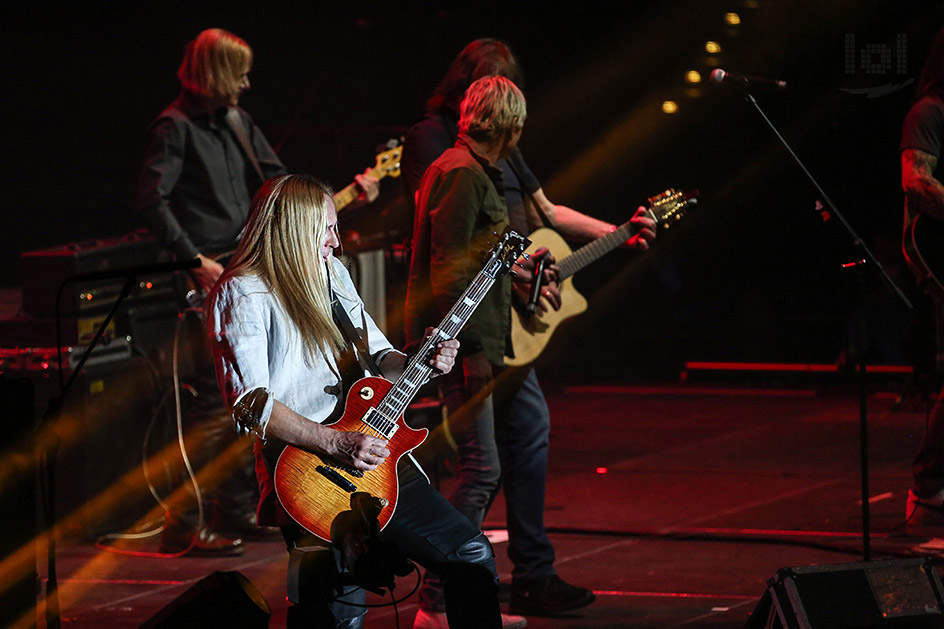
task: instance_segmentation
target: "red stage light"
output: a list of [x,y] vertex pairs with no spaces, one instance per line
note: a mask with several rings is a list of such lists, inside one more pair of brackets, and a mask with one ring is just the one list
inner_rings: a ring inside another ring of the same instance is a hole
[[599,467],[598,466],[595,470],[597,474],[607,474],[608,472],[608,468],[603,466]]

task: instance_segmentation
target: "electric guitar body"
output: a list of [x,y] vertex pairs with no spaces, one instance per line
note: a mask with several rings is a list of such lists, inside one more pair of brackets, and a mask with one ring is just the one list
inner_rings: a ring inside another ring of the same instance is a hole
[[[386,446],[392,454],[373,471],[360,471],[342,465],[330,457],[289,446],[284,449],[278,461],[275,476],[276,491],[284,508],[303,527],[325,540],[330,540],[330,527],[337,513],[350,509],[351,494],[356,491],[366,492],[380,499],[383,507],[378,517],[378,524],[382,529],[392,516],[396,508],[399,486],[397,475],[397,464],[400,458],[421,444],[427,436],[427,429],[413,429],[406,425],[401,417],[396,419],[393,434]],[[342,417],[330,426],[341,431],[359,431],[386,439],[384,434],[365,423],[364,418],[369,416],[372,407],[389,392],[394,384],[378,376],[358,380],[349,391]]]

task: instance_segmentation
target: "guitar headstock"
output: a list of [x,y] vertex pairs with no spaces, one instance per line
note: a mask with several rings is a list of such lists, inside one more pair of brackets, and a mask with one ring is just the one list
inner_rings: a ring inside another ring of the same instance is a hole
[[491,278],[495,279],[509,272],[512,266],[524,252],[531,243],[529,239],[519,234],[508,227],[501,236],[499,241],[491,250],[486,259],[483,272]]
[[697,189],[688,192],[678,191],[670,188],[659,194],[648,199],[650,210],[654,215],[660,228],[667,229],[684,217],[687,212],[688,206],[697,203],[699,193]]
[[386,177],[398,177],[401,172],[401,159],[403,147],[397,140],[393,139],[387,142],[388,149],[381,152],[376,155],[376,165],[374,169],[375,176],[379,178]]

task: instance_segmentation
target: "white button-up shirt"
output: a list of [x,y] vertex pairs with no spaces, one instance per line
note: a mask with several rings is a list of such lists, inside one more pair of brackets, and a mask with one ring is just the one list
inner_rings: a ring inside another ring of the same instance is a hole
[[[218,378],[225,403],[230,410],[248,393],[258,388],[267,389],[270,398],[254,430],[262,437],[270,417],[273,398],[311,421],[324,422],[338,405],[341,387],[338,367],[333,356],[322,352],[315,361],[306,358],[307,353],[298,330],[274,294],[270,292],[262,279],[254,276],[229,277],[220,287],[208,313],[211,345]],[[332,288],[378,364],[393,348],[366,311],[349,274],[340,261],[332,256],[330,260],[332,275]]]

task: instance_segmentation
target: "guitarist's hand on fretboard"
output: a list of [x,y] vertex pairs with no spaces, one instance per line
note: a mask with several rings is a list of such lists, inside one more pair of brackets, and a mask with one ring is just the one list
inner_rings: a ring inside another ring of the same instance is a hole
[[355,181],[362,192],[358,200],[366,204],[372,203],[378,198],[380,189],[380,180],[376,177],[370,174],[371,168],[367,168],[363,174],[355,175]]
[[655,240],[657,223],[651,210],[641,205],[630,220],[634,235],[626,242],[626,246],[641,251],[646,251],[650,248],[650,243]]

